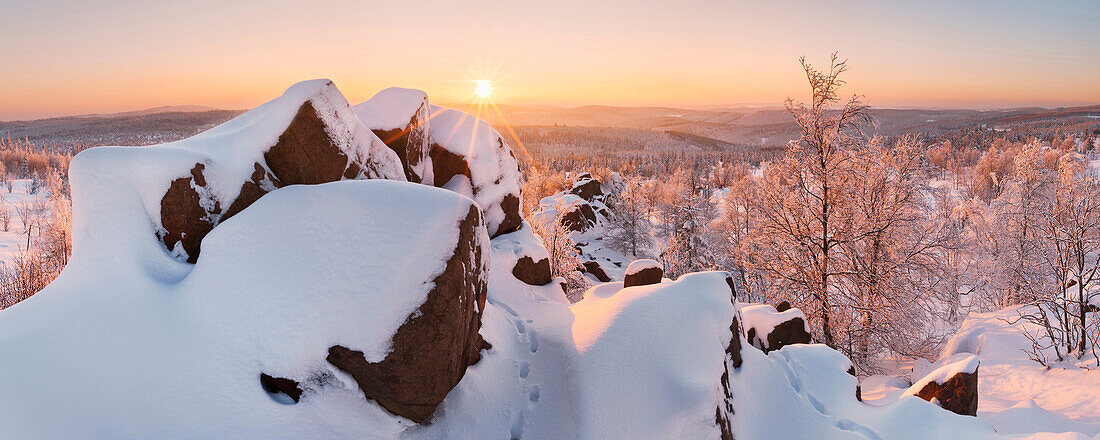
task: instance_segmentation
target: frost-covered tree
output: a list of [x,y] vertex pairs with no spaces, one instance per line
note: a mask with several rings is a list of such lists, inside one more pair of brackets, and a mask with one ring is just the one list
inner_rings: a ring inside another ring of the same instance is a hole
[[607,233],[605,241],[611,248],[632,256],[637,257],[651,246],[651,222],[647,216],[646,193],[646,184],[636,178],[628,178],[616,192],[612,193],[608,201],[611,214],[607,219],[606,227]]
[[833,54],[827,70],[819,70],[802,59],[802,65],[811,88],[812,100],[808,105],[788,99],[787,108],[801,131],[800,138],[789,143],[787,154],[769,166],[761,183],[754,209],[759,218],[750,253],[753,264],[780,282],[801,306],[816,317],[812,319],[818,339],[832,347],[837,347],[833,324],[833,314],[842,285],[839,277],[848,271],[840,262],[840,246],[851,237],[851,209],[848,191],[856,177],[851,171],[852,152],[861,148],[867,142],[860,129],[869,121],[865,105],[855,96],[838,109],[830,108],[839,101],[838,90],[845,83],[840,77],[847,69],[846,63]]

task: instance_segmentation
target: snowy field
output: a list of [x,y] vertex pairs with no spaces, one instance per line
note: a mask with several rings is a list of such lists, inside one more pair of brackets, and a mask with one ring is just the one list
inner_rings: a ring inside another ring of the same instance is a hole
[[14,179],[12,183],[12,191],[8,192],[7,186],[0,185],[0,196],[3,200],[2,209],[7,211],[11,219],[8,229],[4,230],[0,223],[0,262],[7,262],[18,252],[27,249],[27,236],[23,232],[23,226],[17,213],[17,206],[22,203],[33,204],[40,199],[48,198],[48,189],[44,186],[35,194],[30,194],[31,179]]

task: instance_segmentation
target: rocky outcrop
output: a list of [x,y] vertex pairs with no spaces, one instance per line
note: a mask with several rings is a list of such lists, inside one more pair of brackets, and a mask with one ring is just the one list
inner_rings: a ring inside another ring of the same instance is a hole
[[663,277],[663,267],[659,262],[649,259],[640,259],[632,262],[627,268],[624,279],[624,288],[629,287],[653,284],[657,284],[661,282]]
[[[217,147],[221,149],[206,151],[201,147],[191,148],[197,153],[206,153],[207,157],[190,165],[189,174],[170,181],[168,190],[161,198],[158,237],[172,254],[193,264],[199,258],[201,241],[217,224],[232,217],[270,191],[286,185],[326,183],[346,179],[405,179],[396,156],[360,123],[347,107],[346,102],[329,80],[320,80],[296,84],[281,97],[211,130],[179,143]],[[225,155],[262,156],[262,162],[255,162],[251,168],[239,169],[235,158],[219,159]],[[274,144],[263,144],[265,137],[275,138]],[[216,174],[217,180],[207,179]]]
[[544,285],[549,284],[552,280],[549,261],[548,258],[543,258],[536,261],[530,256],[525,256],[518,259],[512,270],[513,276],[523,282],[530,285]]
[[431,137],[429,121],[430,107],[428,96],[420,90],[397,88],[389,88],[379,92],[369,100],[353,107],[360,120],[394,152],[400,160],[407,180],[434,186],[433,165],[429,155],[431,147]]
[[940,366],[936,368],[927,375],[914,383],[903,395],[913,395],[934,403],[943,408],[961,415],[976,416],[978,401],[978,376],[979,361],[976,355],[960,353],[939,361]]
[[611,278],[597,261],[586,261],[582,263],[581,269],[582,267],[582,272],[591,274],[598,280],[601,282],[610,282]]
[[590,202],[592,202],[603,199],[603,193],[600,181],[593,178],[588,173],[584,173],[578,179],[571,188],[570,192]]
[[483,259],[485,243],[480,242],[478,230],[484,227],[479,210],[471,207],[468,215],[459,225],[459,240],[443,272],[433,280],[434,288],[428,293],[426,301],[401,325],[392,339],[392,350],[381,362],[368,362],[362,351],[340,345],[331,346],[327,361],[353,377],[366,397],[376,401],[389,412],[419,423],[428,419],[454,386],[461,380],[468,366],[478,362],[481,350],[487,346],[479,334],[482,313],[486,301],[487,263]]
[[[730,383],[730,368],[740,368],[742,363],[741,344],[741,337],[738,315],[733,314],[730,325],[731,339],[726,349],[726,357],[721,378],[722,397],[716,409],[715,422],[721,433],[721,440],[734,440],[732,420],[734,413],[732,390]],[[736,288],[732,276],[726,276],[726,283],[729,287],[731,307],[736,311]]]
[[484,212],[487,229],[492,237],[516,231],[522,226],[523,218],[520,212],[522,181],[516,157],[499,133],[482,120],[459,111],[430,105],[431,143],[429,154],[432,164],[435,185],[458,192],[475,200]]
[[578,232],[583,232],[589,229],[595,225],[597,220],[596,215],[590,204],[583,202],[570,205],[566,208],[567,210],[560,214],[560,219],[561,223],[567,230]]
[[977,387],[978,383],[977,372],[969,373],[958,373],[943,383],[929,382],[915,395],[929,401],[935,400],[943,408],[961,415],[976,416],[978,398]]

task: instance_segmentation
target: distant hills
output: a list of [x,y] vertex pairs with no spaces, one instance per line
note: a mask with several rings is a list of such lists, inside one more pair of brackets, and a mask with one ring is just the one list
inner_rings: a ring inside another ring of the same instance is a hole
[[[790,115],[780,106],[754,106],[696,109],[669,107],[621,107],[594,105],[568,108],[547,106],[486,106],[478,109],[467,104],[443,104],[477,114],[499,128],[506,123],[516,127],[583,127],[627,129],[662,132],[682,141],[697,145],[704,150],[742,149],[780,146],[798,135]],[[121,113],[83,115],[24,121],[0,122],[0,137],[25,138],[35,142],[81,143],[92,145],[140,145],[170,141],[196,134],[240,114],[242,110],[222,110],[204,106],[188,105],[162,107]],[[971,127],[1010,129],[1016,125],[1042,123],[1100,123],[1100,105],[1049,109],[1036,107],[998,110],[902,109],[871,109],[880,134],[915,132],[931,134]]]

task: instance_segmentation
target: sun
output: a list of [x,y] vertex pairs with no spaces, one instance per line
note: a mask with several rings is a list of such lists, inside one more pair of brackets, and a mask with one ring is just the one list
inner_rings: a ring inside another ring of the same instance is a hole
[[493,87],[489,80],[475,80],[475,93],[478,98],[483,99],[488,99],[491,95]]

